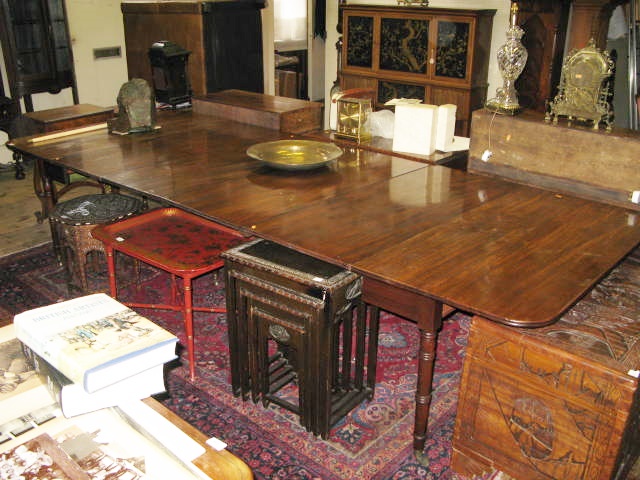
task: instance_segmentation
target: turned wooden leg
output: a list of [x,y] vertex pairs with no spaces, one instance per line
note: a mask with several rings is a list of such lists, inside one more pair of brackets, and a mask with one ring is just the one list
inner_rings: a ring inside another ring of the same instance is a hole
[[13,157],[15,168],[15,178],[19,180],[21,180],[25,178],[25,174],[24,167],[21,154],[15,151],[13,153]]
[[48,218],[54,207],[57,201],[55,188],[51,179],[47,176],[44,162],[40,159],[36,159],[34,164],[33,179],[34,191],[41,203],[41,211],[35,214],[39,223],[42,223],[44,219]]
[[[416,457],[421,463],[425,463],[426,459],[422,453],[425,445],[431,396],[437,337],[442,322],[443,308],[442,303],[412,291],[364,276],[362,295],[362,300],[371,308],[376,306],[376,310],[371,310],[372,327],[375,327],[377,337],[378,308],[386,310],[416,322],[420,333],[420,342],[418,356],[418,376],[417,380],[414,434],[413,444]],[[374,368],[374,364],[369,367]]]
[[426,461],[423,452],[425,444],[431,398],[434,366],[438,332],[441,326],[443,305],[439,302],[423,297],[419,314],[418,325],[420,332],[420,341],[418,359],[418,374],[416,396],[416,406],[414,430],[414,452],[422,464]]

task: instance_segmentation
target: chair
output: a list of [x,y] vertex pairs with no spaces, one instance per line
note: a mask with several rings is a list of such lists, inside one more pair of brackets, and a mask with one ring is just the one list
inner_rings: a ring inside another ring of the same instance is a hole
[[91,235],[91,230],[97,225],[112,223],[140,212],[143,207],[143,202],[136,198],[116,193],[83,195],[57,204],[49,217],[54,248],[58,261],[66,267],[68,288],[73,288],[72,272],[76,271],[79,278],[79,287],[84,292],[89,291],[86,270],[89,252],[98,252],[105,253],[102,243],[94,239]]
[[[131,307],[182,311],[187,341],[187,352],[191,379],[195,380],[195,362],[193,320],[193,311],[225,313],[225,307],[194,307],[192,295],[192,281],[196,278],[219,269],[223,266],[222,252],[247,240],[242,234],[229,228],[176,208],[169,207],[154,209],[134,217],[128,218],[113,224],[97,226],[92,232],[92,236],[103,243],[106,252],[109,274],[110,294],[117,299],[117,285],[115,257],[116,251],[143,262],[171,274],[171,303],[158,304],[154,303],[122,302]],[[182,279],[182,302],[179,301],[176,277]]]

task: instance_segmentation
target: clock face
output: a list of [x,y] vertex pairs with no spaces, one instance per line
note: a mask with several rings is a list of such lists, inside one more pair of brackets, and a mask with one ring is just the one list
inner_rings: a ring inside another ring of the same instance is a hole
[[600,73],[597,69],[596,65],[589,61],[584,61],[575,64],[571,70],[568,80],[572,85],[581,88],[590,88],[599,87],[600,79]]

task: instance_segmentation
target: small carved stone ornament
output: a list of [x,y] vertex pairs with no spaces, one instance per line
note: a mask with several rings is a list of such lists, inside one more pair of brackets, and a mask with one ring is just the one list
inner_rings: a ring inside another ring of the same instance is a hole
[[118,116],[108,122],[109,132],[123,134],[131,133],[146,132],[154,130],[156,119],[155,99],[153,91],[144,79],[134,78],[122,85],[117,98],[118,112]]

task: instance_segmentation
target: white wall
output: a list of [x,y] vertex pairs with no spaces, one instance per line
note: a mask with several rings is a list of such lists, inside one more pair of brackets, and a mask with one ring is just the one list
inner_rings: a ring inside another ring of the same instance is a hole
[[[485,0],[481,1],[461,0],[429,0],[429,7],[454,8],[497,9],[493,24],[490,56],[491,62],[489,66],[488,79],[489,86],[487,94],[488,99],[495,96],[495,89],[502,85],[502,79],[498,70],[496,55],[497,50],[506,40],[505,34],[509,21],[510,0]],[[325,53],[325,125],[328,125],[329,105],[329,92],[336,77],[337,51],[333,47],[338,39],[338,34],[336,28],[338,16],[338,2],[328,2],[327,9],[327,37]],[[349,0],[348,4],[368,4],[397,5],[397,0]]]
[[[128,80],[123,22],[122,14],[120,8],[120,0],[66,0],[69,26],[73,50],[75,69],[80,103],[88,103],[100,106],[111,106],[116,104],[116,99],[121,85]],[[93,48],[121,47],[121,56],[101,59],[93,59]]]
[[275,93],[275,66],[274,43],[274,11],[273,2],[268,1],[265,7],[261,10],[262,24],[263,61],[264,93],[272,95]]

